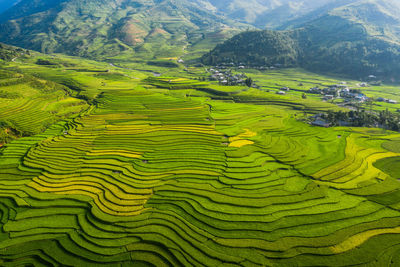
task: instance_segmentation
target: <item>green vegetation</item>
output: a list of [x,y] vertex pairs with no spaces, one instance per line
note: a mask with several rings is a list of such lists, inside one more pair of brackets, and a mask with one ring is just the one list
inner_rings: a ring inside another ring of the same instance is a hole
[[[284,32],[260,31],[252,31],[243,33],[236,36],[217,47],[202,58],[203,63],[210,65],[225,63],[243,64],[247,66],[257,67],[262,66],[271,67],[301,67],[312,71],[330,73],[336,73],[359,79],[367,76],[373,73],[379,73],[380,77],[388,81],[396,76],[400,69],[398,62],[400,51],[400,46],[396,43],[389,42],[379,39],[372,39],[360,34],[356,42],[349,43],[349,41],[343,39],[341,35],[332,35],[322,40],[331,43],[335,43],[334,47],[320,42],[319,37],[331,34],[319,28],[319,24],[317,24],[304,29]],[[352,28],[352,25],[340,26]],[[329,23],[335,25],[335,21]],[[331,30],[336,32],[339,30]]]
[[31,53],[28,51],[26,51],[20,48],[16,48],[0,43],[0,60],[6,61],[10,61],[17,57],[25,54],[29,55]]
[[24,136],[34,135],[42,132],[56,122],[80,113],[88,107],[87,103],[81,100],[72,97],[72,93],[67,87],[49,80],[35,77],[31,75],[21,68],[14,68],[10,65],[18,65],[14,63],[10,63],[0,68],[0,145],[7,143],[14,139]]
[[[10,55],[0,61],[0,266],[400,266],[400,168],[400,133],[388,130],[400,119],[396,112],[400,104],[377,101],[378,97],[400,100],[397,86],[376,81],[376,86],[361,86],[359,81],[313,73],[299,68],[257,69],[229,65],[213,70],[196,62],[196,58],[218,42],[239,30],[231,23],[193,3],[181,1],[61,1],[24,1],[6,15],[16,20],[1,25],[12,32],[17,26],[21,33],[4,37],[48,51],[60,51],[106,60],[97,61],[59,54],[47,55],[7,46],[1,47],[0,51]],[[279,64],[295,65],[304,55],[298,51],[304,45],[291,41],[302,35],[302,29],[279,33],[265,32],[263,36],[276,47],[264,47],[258,42],[253,43]],[[340,99],[321,101],[321,95],[308,93],[311,87],[327,87],[337,84],[345,85],[376,99],[359,105],[350,115]],[[345,116],[359,119],[359,126],[373,126],[376,121],[381,128],[355,127],[319,127],[309,124],[309,116],[327,114],[333,123]],[[250,53],[254,60],[270,61]],[[244,33],[256,39],[259,32]],[[359,33],[353,24],[349,33]]]
[[395,153],[400,153],[400,141],[392,140],[393,141],[389,141],[382,143],[382,147],[390,151],[397,152]]
[[[62,53],[104,60],[109,59],[129,61],[138,57],[148,59],[153,64],[161,64],[161,61],[152,61],[156,59],[176,58],[181,55],[183,50],[191,44],[199,42],[209,43],[203,39],[209,33],[219,33],[225,39],[231,36],[230,32],[237,32],[243,25],[210,12],[199,4],[184,0],[178,1],[151,1],[143,0],[115,1],[92,0],[83,2],[78,0],[62,0],[29,1],[25,0],[3,14],[0,20],[0,40],[7,43],[46,53]],[[212,45],[207,45],[207,49],[212,49]]]
[[394,131],[400,131],[400,118],[399,114],[395,114],[388,111],[388,110],[377,113],[373,112],[369,112],[369,113],[364,110],[358,111],[354,111],[350,110],[352,111],[346,112],[342,111],[336,112],[331,111],[321,117],[323,118],[332,125],[337,126],[341,124],[347,124],[347,126],[366,127],[377,127]]
[[255,67],[301,67],[318,73],[335,73],[358,79],[364,79],[372,74],[387,82],[399,81],[398,74],[400,70],[399,59],[400,53],[399,36],[396,29],[400,24],[396,14],[400,9],[400,4],[387,1],[361,1],[332,10],[316,19],[304,23],[301,28],[283,31],[247,31],[233,37],[203,56],[202,63],[213,65],[224,63],[231,63]]
[[[343,109],[312,96],[303,100],[302,95],[309,85],[338,83],[337,79],[293,69],[269,71],[245,70],[246,75],[261,88],[226,86],[205,80],[205,69],[193,67],[187,69],[148,65],[142,62],[130,63],[130,68],[122,68],[103,63],[63,56],[39,56],[55,64],[37,65],[37,55],[29,58],[7,63],[0,72],[5,98],[0,98],[8,107],[0,112],[5,118],[0,124],[15,140],[3,145],[0,156],[0,257],[3,265],[12,264],[96,266],[116,266],[133,264],[152,265],[259,265],[294,266],[300,262],[306,266],[355,265],[369,264],[396,265],[399,244],[400,186],[396,180],[398,171],[390,167],[400,156],[397,151],[384,149],[396,146],[400,134],[365,128],[319,128],[301,122],[309,114]],[[276,95],[276,91],[286,84],[295,88],[285,95]],[[21,134],[16,129],[37,129],[36,133]],[[162,73],[158,78],[148,71]]]
[[400,157],[391,157],[393,158],[388,158],[382,159],[378,161],[374,164],[375,167],[383,171],[388,174],[397,179],[400,179]]
[[236,65],[243,64],[247,66],[273,66],[278,64],[285,67],[290,67],[297,66],[299,61],[300,47],[300,42],[294,39],[296,35],[299,35],[297,31],[293,32],[258,31],[248,31],[235,36],[221,45],[217,45],[215,49],[208,54],[205,55],[202,60],[205,64],[212,65],[216,65],[222,63],[235,63]]

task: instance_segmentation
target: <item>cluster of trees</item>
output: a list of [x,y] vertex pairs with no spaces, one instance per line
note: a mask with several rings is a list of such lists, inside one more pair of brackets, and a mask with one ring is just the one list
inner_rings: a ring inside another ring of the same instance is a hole
[[19,94],[15,92],[9,92],[2,90],[0,90],[0,98],[15,99],[20,97],[20,94]]
[[248,87],[252,87],[254,83],[253,79],[250,77],[248,77],[245,81],[246,86]]
[[342,125],[360,127],[376,127],[396,131],[400,131],[400,114],[393,113],[387,110],[376,112],[369,112],[365,110],[353,110],[348,112],[338,111],[339,112],[330,111],[321,117],[328,122],[333,126],[338,126]]
[[57,64],[48,60],[44,59],[38,59],[36,62],[37,65],[45,65],[43,66],[57,65]]
[[150,65],[162,67],[172,68],[176,68],[180,66],[176,63],[176,62],[168,60],[169,61],[165,60],[160,60],[158,61],[148,61],[147,64]]
[[12,121],[6,120],[0,120],[0,144],[5,144],[11,142],[11,141],[24,136],[28,136],[30,134],[19,130],[18,129]]

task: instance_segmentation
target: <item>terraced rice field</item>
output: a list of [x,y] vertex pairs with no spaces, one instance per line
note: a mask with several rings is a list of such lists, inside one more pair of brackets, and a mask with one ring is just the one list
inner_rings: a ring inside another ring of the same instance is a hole
[[0,121],[6,122],[19,131],[28,134],[37,134],[56,122],[64,118],[78,113],[87,108],[86,102],[70,97],[64,89],[60,85],[47,81],[41,80],[22,74],[13,74],[13,72],[7,71],[0,69]]
[[268,103],[233,103],[197,97],[176,97],[146,89],[104,91],[95,106],[73,119],[61,121],[41,134],[16,140],[2,149],[0,159],[0,265],[5,266],[30,265],[47,266],[241,266],[400,266],[400,184],[396,179],[374,166],[375,162],[386,158],[399,157],[400,153],[384,149],[381,145],[400,137],[395,134],[390,136],[345,128],[328,129],[312,127],[296,120],[292,112]]

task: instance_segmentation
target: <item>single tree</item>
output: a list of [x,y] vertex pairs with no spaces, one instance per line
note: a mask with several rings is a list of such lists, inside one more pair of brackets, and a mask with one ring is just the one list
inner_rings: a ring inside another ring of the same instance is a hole
[[251,77],[250,77],[246,79],[245,82],[246,86],[251,87],[252,87],[253,83],[253,81]]

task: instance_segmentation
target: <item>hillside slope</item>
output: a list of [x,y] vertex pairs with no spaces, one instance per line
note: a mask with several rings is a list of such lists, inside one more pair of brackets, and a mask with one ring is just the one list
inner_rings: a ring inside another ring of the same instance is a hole
[[20,48],[16,48],[0,43],[0,60],[5,61],[11,61],[15,58],[21,55],[21,53],[29,53],[28,51],[24,51],[24,50]]
[[[315,71],[331,72],[350,75],[358,78],[373,74],[390,79],[400,80],[398,76],[400,69],[399,15],[400,7],[391,1],[380,2],[376,1],[362,1],[344,6],[333,10],[298,29],[280,32],[267,31],[247,32],[234,37],[223,44],[219,45],[212,51],[203,57],[203,62],[210,64],[229,62],[244,63],[255,66],[281,64],[286,67],[299,66]],[[291,49],[283,49],[290,44]],[[278,52],[271,54],[270,51]]]
[[106,56],[115,56],[125,52],[132,56],[140,53],[151,58],[155,55],[172,56],[179,54],[188,43],[201,38],[204,33],[217,31],[236,25],[233,22],[213,14],[189,1],[177,0],[152,1],[140,0],[113,1],[97,0],[78,0],[34,1],[24,0],[3,14],[3,22],[0,26],[0,41],[47,53],[58,52],[95,58]]

